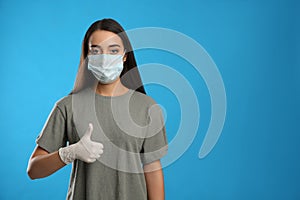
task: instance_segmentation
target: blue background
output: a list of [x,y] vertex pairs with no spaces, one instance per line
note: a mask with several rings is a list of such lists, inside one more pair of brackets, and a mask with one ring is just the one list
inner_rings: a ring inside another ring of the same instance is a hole
[[[207,88],[202,78],[186,67],[187,63],[165,52],[153,51],[153,55],[147,51],[136,52],[138,64],[153,62],[166,64],[180,70],[189,79],[197,93],[201,108],[201,119],[198,133],[193,143],[180,159],[164,169],[166,193],[166,199],[300,199],[300,133],[299,129],[300,109],[299,103],[300,97],[300,48],[299,40],[300,30],[300,9],[298,1],[286,0],[278,1],[251,0],[170,1],[46,1],[8,1],[0,0],[0,9],[1,35],[0,40],[1,73],[0,86],[2,94],[1,99],[0,126],[1,134],[0,199],[64,199],[67,191],[71,166],[68,166],[47,178],[33,181],[29,179],[26,173],[28,159],[35,146],[35,140],[55,102],[69,93],[73,85],[79,60],[81,44],[84,34],[90,24],[98,19],[111,17],[120,22],[125,29],[153,26],[169,28],[183,33],[193,38],[205,48],[217,65],[224,81],[227,97],[227,113],[225,125],[221,137],[212,152],[201,161],[198,157],[198,153],[208,126],[210,115],[210,102]],[[148,85],[147,92],[164,106],[168,115],[167,128],[169,142],[174,136],[178,128],[180,109],[174,95],[165,88]]]

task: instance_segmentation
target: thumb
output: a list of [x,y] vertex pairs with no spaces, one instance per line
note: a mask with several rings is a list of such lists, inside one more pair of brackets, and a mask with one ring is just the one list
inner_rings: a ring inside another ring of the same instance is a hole
[[89,123],[88,127],[84,135],[84,137],[86,137],[90,139],[91,139],[91,137],[93,129],[93,124],[91,123]]

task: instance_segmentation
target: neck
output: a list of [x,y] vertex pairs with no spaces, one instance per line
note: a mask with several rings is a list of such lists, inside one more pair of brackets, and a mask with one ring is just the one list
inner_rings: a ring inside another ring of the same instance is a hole
[[98,83],[96,89],[96,93],[97,93],[103,96],[119,96],[124,94],[128,91],[128,87],[127,89],[121,82],[120,79],[119,79],[114,82],[110,84],[104,84]]

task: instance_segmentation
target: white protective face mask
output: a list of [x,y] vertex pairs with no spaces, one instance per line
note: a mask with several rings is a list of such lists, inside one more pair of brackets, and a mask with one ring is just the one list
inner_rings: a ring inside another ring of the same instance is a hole
[[88,55],[88,68],[99,81],[100,83],[105,84],[109,84],[115,81],[120,75],[123,69],[123,55],[122,55],[121,55],[99,54],[101,55]]

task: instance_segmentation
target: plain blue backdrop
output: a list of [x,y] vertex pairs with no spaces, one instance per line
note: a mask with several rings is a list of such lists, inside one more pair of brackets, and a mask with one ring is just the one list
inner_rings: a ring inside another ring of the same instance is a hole
[[[1,73],[0,86],[2,92],[1,99],[0,126],[1,134],[0,199],[64,199],[67,191],[71,166],[67,166],[48,178],[31,181],[26,173],[28,159],[35,146],[35,140],[56,101],[69,93],[73,85],[79,60],[81,44],[84,34],[90,24],[98,19],[111,17],[120,22],[125,29],[139,28],[148,26],[169,28],[183,33],[193,38],[205,48],[217,65],[224,81],[227,97],[227,114],[224,128],[221,137],[212,152],[204,159],[198,159],[198,153],[208,126],[210,115],[210,104],[209,95],[205,84],[201,77],[193,75],[194,71],[185,69],[186,62],[165,52],[143,51],[136,53],[138,64],[154,62],[166,64],[177,69],[189,79],[197,93],[201,109],[201,120],[197,135],[193,143],[180,159],[164,169],[166,193],[166,200],[180,199],[228,199],[232,200],[247,199],[300,199],[300,104],[300,63],[299,58],[300,8],[297,0],[275,0],[271,1],[251,0],[147,1],[48,1],[32,0],[26,1],[0,0],[0,9],[1,35],[0,40]],[[145,88],[151,96],[164,106],[168,116],[167,122],[168,140],[172,140],[178,128],[180,109],[175,97],[165,88],[150,85]]]

